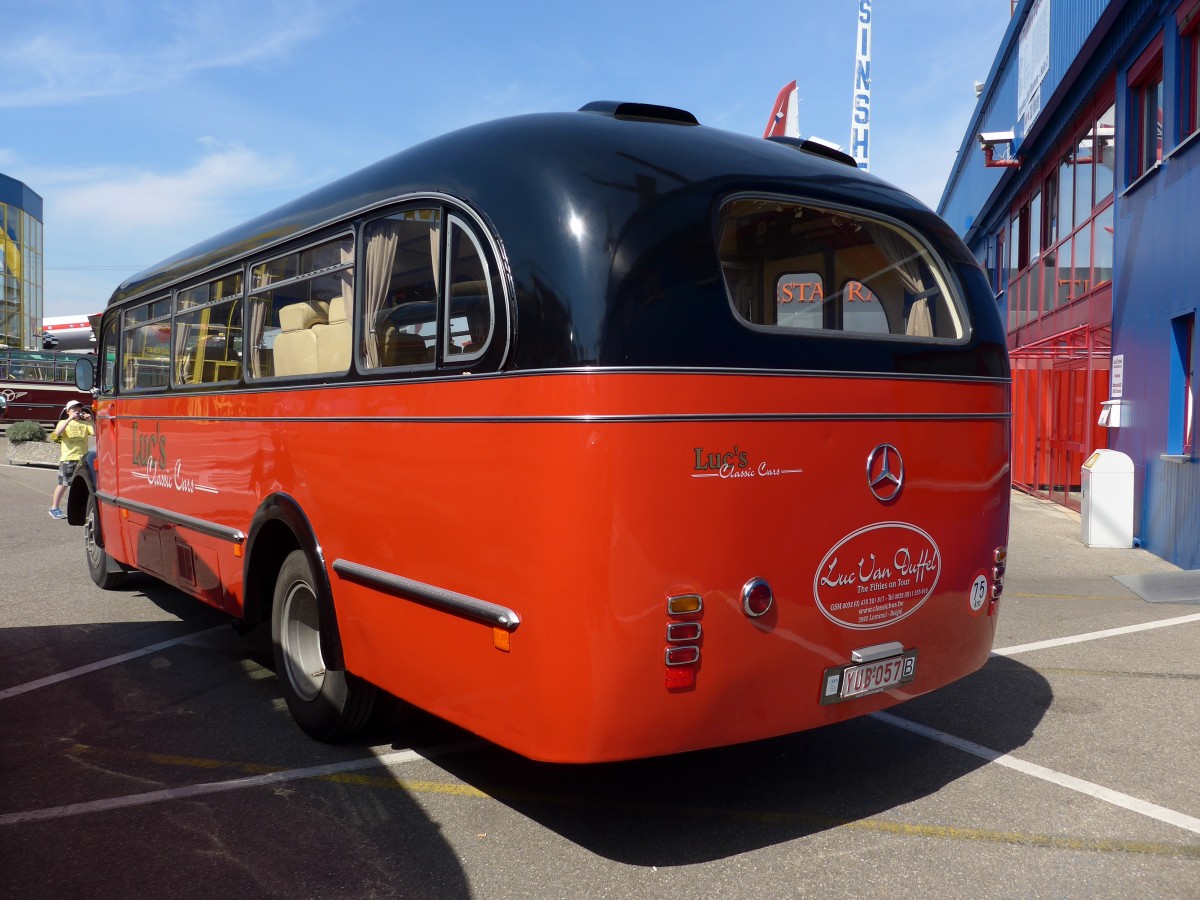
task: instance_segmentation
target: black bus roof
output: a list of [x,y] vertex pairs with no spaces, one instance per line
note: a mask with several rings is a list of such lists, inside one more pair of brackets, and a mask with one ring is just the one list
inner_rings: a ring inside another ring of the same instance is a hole
[[[416,145],[192,247],[130,278],[115,291],[109,305],[163,290],[339,220],[411,198],[444,196],[470,208],[495,232],[515,300],[516,368],[589,365],[660,365],[848,369],[994,377],[1007,376],[1007,355],[994,297],[976,260],[946,224],[916,199],[825,150],[793,141],[770,141],[698,125],[689,112],[651,105],[599,102],[575,112],[531,114],[474,125]],[[918,234],[944,260],[957,282],[972,321],[970,337],[960,346],[935,349],[917,343],[831,340],[827,336],[732,334],[716,306],[731,316],[715,244],[716,215],[722,203],[733,195],[784,196],[819,205],[847,208],[892,220]],[[633,318],[657,327],[631,328]]]

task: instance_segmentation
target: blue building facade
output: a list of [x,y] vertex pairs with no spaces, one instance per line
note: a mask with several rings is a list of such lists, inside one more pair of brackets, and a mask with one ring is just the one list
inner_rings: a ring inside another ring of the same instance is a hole
[[0,345],[20,349],[42,349],[43,287],[43,205],[41,197],[21,182],[0,173],[0,269],[2,276],[0,283]]
[[1130,455],[1135,467],[1134,533],[1147,549],[1184,568],[1200,568],[1200,457],[1195,428],[1200,350],[1196,335],[1200,292],[1200,0],[1023,0],[1016,8],[980,96],[938,209],[990,272],[1006,320],[1014,374],[1014,484],[1078,509],[1081,464],[1094,448],[1110,447]]

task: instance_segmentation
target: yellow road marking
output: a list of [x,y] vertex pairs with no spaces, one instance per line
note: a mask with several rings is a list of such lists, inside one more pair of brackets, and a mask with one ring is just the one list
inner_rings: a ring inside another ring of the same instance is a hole
[[1074,668],[1050,667],[1028,667],[1039,674],[1050,674],[1071,675],[1087,677],[1097,676],[1127,678],[1143,678],[1148,679],[1193,681],[1200,680],[1200,674],[1192,673],[1144,672],[1137,672],[1114,670],[1094,670]]
[[[45,496],[52,496],[53,492],[53,488],[48,490],[28,484],[14,477],[14,473],[3,472],[5,468],[29,468],[25,466],[19,467],[17,466],[7,465],[5,466],[0,466],[0,473],[10,477],[13,483]],[[53,469],[47,469],[56,479],[57,475],[57,466]]]
[[1125,595],[1085,595],[1063,594],[1043,594],[1008,592],[1006,591],[1001,597],[1011,597],[1041,599],[1098,600],[1128,600],[1129,597]]
[[[474,799],[494,799],[501,802],[524,802],[545,806],[644,812],[710,818],[727,818],[735,821],[766,825],[798,825],[821,830],[840,828],[891,835],[1093,852],[1125,853],[1193,859],[1200,859],[1200,845],[1173,844],[1109,839],[1095,839],[942,825],[898,822],[876,819],[849,820],[798,813],[731,809],[714,807],[684,807],[651,803],[638,803],[503,789],[485,790],[463,783],[416,780],[351,772],[314,776],[308,780],[381,789],[400,790],[416,795],[441,795]],[[177,767],[232,771],[247,774],[265,774],[288,771],[288,767],[183,756],[100,748],[75,743],[67,752],[75,754],[96,754]]]

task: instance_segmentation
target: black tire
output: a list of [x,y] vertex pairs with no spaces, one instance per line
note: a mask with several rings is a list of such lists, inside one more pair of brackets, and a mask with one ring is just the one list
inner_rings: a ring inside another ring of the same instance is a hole
[[125,571],[111,571],[112,563],[111,557],[105,552],[98,511],[98,503],[93,492],[88,493],[84,527],[85,549],[89,573],[94,583],[104,590],[117,589],[124,579]]
[[286,558],[277,578],[272,606],[272,639],[276,669],[286,703],[293,718],[302,730],[317,740],[331,742],[348,738],[362,730],[371,716],[377,692],[373,686],[349,672],[327,669],[321,648],[322,629],[336,628],[336,624],[322,619],[316,584],[307,555],[301,550],[295,550]]

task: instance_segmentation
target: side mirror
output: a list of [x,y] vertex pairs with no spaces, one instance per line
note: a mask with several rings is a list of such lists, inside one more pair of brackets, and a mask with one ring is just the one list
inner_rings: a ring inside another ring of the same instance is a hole
[[77,360],[75,367],[75,383],[78,389],[82,391],[91,391],[95,384],[95,364],[96,358],[92,355],[87,355]]
[[0,416],[3,416],[7,406],[8,401],[6,396],[0,393]]

